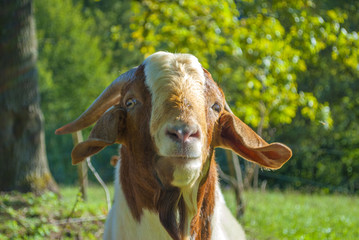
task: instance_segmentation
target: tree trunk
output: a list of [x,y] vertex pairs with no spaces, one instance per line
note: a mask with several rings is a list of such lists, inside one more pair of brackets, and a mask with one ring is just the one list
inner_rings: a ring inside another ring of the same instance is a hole
[[232,151],[226,149],[226,153],[227,163],[230,169],[230,173],[232,177],[236,180],[234,188],[236,197],[236,215],[237,219],[238,219],[244,215],[245,210],[244,191],[242,172],[241,170],[238,156]]
[[23,192],[30,191],[40,193],[46,190],[57,191],[57,186],[53,179],[49,170],[46,156],[43,125],[43,116],[39,106],[39,94],[37,80],[38,77],[36,65],[37,55],[37,45],[35,31],[35,26],[33,12],[32,0],[1,0],[0,3],[0,191],[8,191],[15,190]]

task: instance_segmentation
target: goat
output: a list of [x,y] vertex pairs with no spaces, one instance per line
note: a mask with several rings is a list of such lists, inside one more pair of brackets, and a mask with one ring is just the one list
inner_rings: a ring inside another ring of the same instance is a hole
[[240,225],[231,214],[226,206],[218,183],[217,168],[214,158],[214,148],[219,147],[230,149],[246,159],[269,169],[278,169],[292,156],[291,149],[280,143],[269,144],[233,114],[226,103],[224,94],[214,81],[208,71],[202,67],[197,58],[189,54],[175,54],[164,52],[158,52],[148,57],[141,65],[123,74],[113,81],[78,119],[56,130],[56,134],[66,134],[85,128],[97,121],[87,140],[75,146],[72,152],[72,163],[76,164],[114,143],[121,144],[121,159],[117,163],[115,174],[115,193],[113,206],[108,215],[105,225],[104,239],[132,240],[137,239],[172,239],[176,240],[189,239],[214,239],[218,240],[237,239],[245,239],[245,235]]

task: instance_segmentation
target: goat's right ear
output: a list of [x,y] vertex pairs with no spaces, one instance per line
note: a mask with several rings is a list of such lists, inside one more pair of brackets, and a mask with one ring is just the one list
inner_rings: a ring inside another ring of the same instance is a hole
[[86,141],[82,142],[75,146],[71,154],[72,158],[72,164],[76,164],[82,161],[86,158],[95,154],[100,151],[107,146],[114,144],[115,142],[122,143],[124,134],[123,134],[125,127],[125,122],[126,112],[118,108],[113,108],[105,113],[101,116],[92,130],[89,137]]

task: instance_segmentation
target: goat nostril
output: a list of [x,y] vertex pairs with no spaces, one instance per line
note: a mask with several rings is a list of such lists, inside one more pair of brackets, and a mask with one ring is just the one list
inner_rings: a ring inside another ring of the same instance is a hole
[[193,133],[188,137],[193,138],[200,138],[200,132],[197,130],[197,131]]
[[180,140],[180,137],[177,131],[173,130],[167,130],[166,134],[172,139],[175,140]]
[[175,141],[179,141],[184,142],[188,141],[192,138],[200,138],[200,132],[197,130],[193,131],[180,128],[169,128],[171,129],[167,129],[166,134],[168,137]]

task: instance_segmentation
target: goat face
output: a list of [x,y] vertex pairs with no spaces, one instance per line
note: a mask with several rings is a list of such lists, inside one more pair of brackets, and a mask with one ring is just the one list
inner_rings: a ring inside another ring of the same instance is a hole
[[194,56],[187,54],[175,54],[158,52],[146,59],[142,65],[122,75],[111,84],[80,118],[56,131],[60,134],[72,132],[85,127],[98,120],[90,135],[89,139],[75,147],[72,154],[73,162],[76,163],[110,145],[116,142],[124,145],[127,149],[129,154],[137,161],[144,161],[143,159],[152,159],[142,163],[164,187],[191,187],[201,176],[205,176],[215,147],[222,147],[231,149],[246,159],[257,163],[267,168],[278,169],[292,156],[289,148],[279,143],[268,144],[263,140],[238,118],[232,114],[226,103],[223,93],[213,80],[210,74],[200,64]]
[[206,100],[206,93],[208,93],[204,71],[196,58],[191,55],[184,54],[176,55],[161,52],[151,56],[144,62],[146,79],[145,82],[151,94],[152,101],[152,107],[150,125],[150,133],[153,140],[157,155],[155,165],[156,173],[162,184],[180,187],[191,186],[197,179],[201,173],[202,167],[207,158],[209,143],[207,134],[208,130],[207,118],[208,108]]

